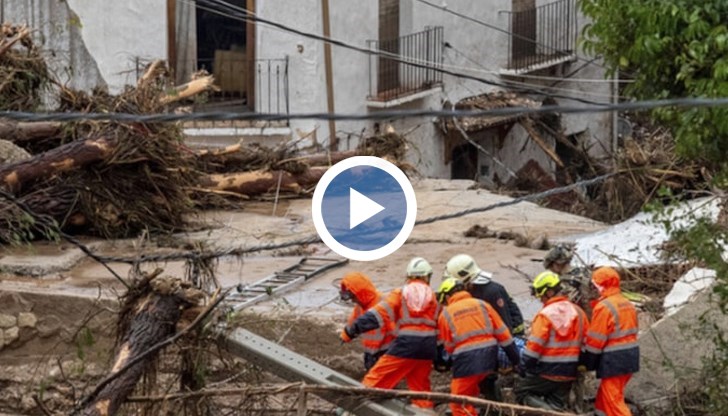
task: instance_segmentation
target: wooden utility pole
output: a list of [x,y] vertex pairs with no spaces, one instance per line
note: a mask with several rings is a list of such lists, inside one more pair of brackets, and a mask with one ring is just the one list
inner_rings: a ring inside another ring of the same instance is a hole
[[177,62],[176,40],[177,36],[176,31],[177,0],[167,0],[167,18],[168,36],[167,40],[168,54],[168,65],[174,77],[176,77],[176,73],[175,71]]
[[[328,114],[335,114],[335,105],[333,85],[332,51],[330,43],[326,42],[324,44],[324,52],[326,79],[327,98]],[[322,0],[323,36],[326,38],[330,38],[330,23],[329,0]],[[334,120],[329,120],[329,147],[330,151],[338,151],[338,139],[336,135],[336,125]]]
[[[246,76],[246,99],[248,108],[252,111],[260,111],[262,110],[256,107],[256,79],[257,75],[255,58],[256,56],[256,26],[254,20],[248,20],[246,23],[246,39],[245,48],[247,64],[245,78]],[[256,4],[255,0],[246,0],[246,10],[253,15],[256,11]]]

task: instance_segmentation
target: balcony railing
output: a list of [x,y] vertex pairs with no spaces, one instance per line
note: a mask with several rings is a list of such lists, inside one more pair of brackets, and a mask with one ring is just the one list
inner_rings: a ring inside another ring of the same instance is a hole
[[[236,112],[250,112],[288,114],[290,109],[289,94],[288,58],[276,59],[260,59],[250,60],[242,58],[236,58],[232,53],[219,55],[214,59],[201,59],[191,63],[188,67],[196,71],[204,69],[215,77],[215,84],[220,91],[210,92],[206,101],[200,102],[196,101],[192,104],[194,111],[205,111],[216,110]],[[137,74],[141,74],[143,70],[143,63],[137,62]]]
[[559,0],[552,3],[521,11],[507,12],[510,16],[509,23],[509,46],[508,71],[516,73],[521,73],[541,69],[573,58],[577,33],[577,18],[575,0]]
[[[442,73],[431,68],[440,66],[443,61],[443,54],[444,32],[443,27],[427,27],[424,31],[389,40],[370,40],[366,43],[371,50],[387,54],[397,55],[398,59],[393,59],[381,54],[374,54],[370,56],[369,74],[369,101],[389,101],[431,89],[442,83]],[[424,68],[413,65],[409,62],[430,67]]]

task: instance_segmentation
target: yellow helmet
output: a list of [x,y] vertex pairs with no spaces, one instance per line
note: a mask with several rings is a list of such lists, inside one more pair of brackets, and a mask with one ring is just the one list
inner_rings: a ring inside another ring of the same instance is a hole
[[558,287],[561,283],[559,275],[551,271],[544,271],[537,275],[532,284],[532,294],[539,297],[543,296],[548,290]]
[[452,277],[448,277],[442,281],[437,291],[437,300],[441,303],[445,303],[445,297],[451,293],[458,291],[463,289],[463,285],[461,281],[456,278]]

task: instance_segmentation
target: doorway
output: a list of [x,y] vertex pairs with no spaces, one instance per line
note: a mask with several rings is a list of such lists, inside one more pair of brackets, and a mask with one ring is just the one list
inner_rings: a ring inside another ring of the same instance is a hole
[[460,179],[477,180],[478,176],[478,153],[476,147],[469,143],[468,143],[457,146],[453,149],[451,155],[451,179]]

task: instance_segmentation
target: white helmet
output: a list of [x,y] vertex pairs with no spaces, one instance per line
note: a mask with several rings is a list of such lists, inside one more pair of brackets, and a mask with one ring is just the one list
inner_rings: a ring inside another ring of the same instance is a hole
[[449,275],[460,279],[467,284],[482,271],[472,257],[466,254],[459,254],[454,256],[447,262],[446,269]]
[[424,258],[420,257],[416,257],[411,259],[407,267],[406,273],[408,277],[413,277],[417,278],[422,277],[426,277],[429,279],[433,273],[433,270],[431,266]]

